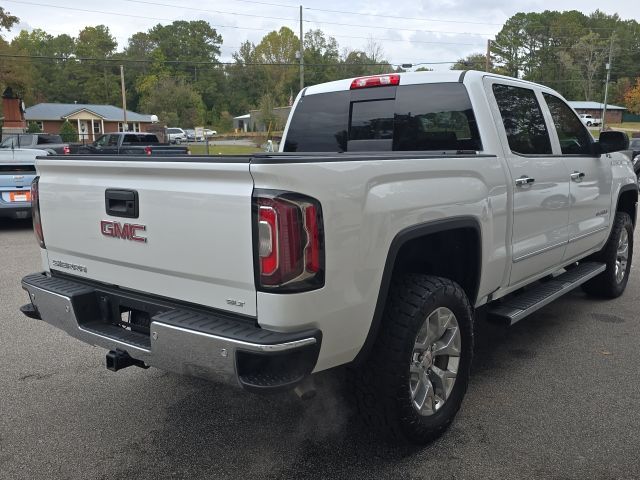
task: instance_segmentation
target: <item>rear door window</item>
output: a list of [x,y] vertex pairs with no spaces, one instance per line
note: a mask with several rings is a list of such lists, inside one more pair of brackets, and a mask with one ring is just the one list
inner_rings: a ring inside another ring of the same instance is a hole
[[503,122],[510,148],[512,152],[524,155],[544,155],[552,153],[551,145],[543,114],[534,91],[530,89],[501,84],[493,84],[493,90]]

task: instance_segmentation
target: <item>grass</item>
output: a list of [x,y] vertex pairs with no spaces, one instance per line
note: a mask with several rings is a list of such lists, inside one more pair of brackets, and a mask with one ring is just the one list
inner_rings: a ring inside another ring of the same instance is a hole
[[[234,145],[209,145],[209,155],[236,155],[257,153],[264,151],[259,148],[250,146]],[[188,147],[193,155],[206,155],[206,145],[192,145]]]
[[625,123],[613,124],[606,124],[609,126],[614,129],[619,129],[633,131],[640,131],[640,122],[623,122]]

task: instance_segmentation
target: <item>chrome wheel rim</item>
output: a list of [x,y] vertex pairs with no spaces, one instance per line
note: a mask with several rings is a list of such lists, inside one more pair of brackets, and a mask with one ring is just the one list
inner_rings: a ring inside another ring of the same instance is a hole
[[460,362],[461,342],[461,337],[457,319],[453,312],[445,307],[439,307],[427,316],[417,335],[411,357],[410,374],[410,391],[413,408],[420,414],[426,416],[433,415],[444,406],[454,387]]
[[617,248],[615,268],[615,274],[617,283],[621,283],[625,278],[628,261],[629,251],[629,239],[628,234],[626,229],[622,229]]

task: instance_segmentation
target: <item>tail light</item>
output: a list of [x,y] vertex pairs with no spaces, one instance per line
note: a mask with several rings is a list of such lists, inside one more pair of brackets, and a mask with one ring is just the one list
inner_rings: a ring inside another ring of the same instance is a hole
[[146,155],[149,156],[152,154],[152,148],[150,146],[146,146],[144,150]]
[[31,203],[33,226],[34,232],[37,239],[41,248],[46,248],[44,239],[42,226],[41,221],[39,199],[39,176],[36,176],[32,182],[31,187]]
[[67,155],[70,154],[70,147],[67,145],[66,144],[63,148],[63,154]]
[[356,89],[376,87],[385,86],[395,86],[399,85],[400,81],[400,75],[396,74],[388,74],[386,75],[380,75],[364,77],[355,78],[352,82],[350,88],[351,90]]
[[256,280],[258,289],[263,291],[300,292],[321,288],[324,284],[324,237],[321,206],[317,200],[303,195],[288,192],[255,190],[253,198],[256,239]]

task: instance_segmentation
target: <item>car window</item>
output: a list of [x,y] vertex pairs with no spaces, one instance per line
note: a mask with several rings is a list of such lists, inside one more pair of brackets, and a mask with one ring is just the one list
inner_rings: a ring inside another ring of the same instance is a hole
[[108,137],[108,141],[107,145],[112,146],[118,146],[118,136],[116,135],[109,135]]
[[3,148],[13,148],[11,147],[17,148],[17,137],[13,136],[5,139],[4,139],[0,145]]
[[387,96],[380,95],[374,100],[362,99],[361,92],[342,91],[304,96],[300,99],[294,112],[286,138],[284,152],[301,152],[388,151],[439,151],[482,150],[477,126],[465,85],[453,83],[443,83],[399,86]]
[[349,123],[350,91],[341,91],[303,96],[298,102],[292,118],[285,142],[284,151],[289,152],[343,152],[347,150],[348,131]]
[[139,143],[138,136],[133,134],[127,134],[124,136],[123,143],[126,144],[135,143]]
[[19,135],[18,138],[18,145],[23,146],[30,146],[34,144],[36,139],[35,139],[33,135],[27,134],[25,135]]
[[158,143],[159,140],[155,134],[145,134],[140,140],[140,141],[154,143]]
[[534,91],[530,89],[501,84],[493,84],[493,90],[500,112],[510,148],[512,152],[525,155],[538,155],[551,154],[552,152],[549,136],[542,112]]
[[543,93],[544,98],[550,111],[560,143],[561,150],[563,154],[574,154],[587,155],[591,154],[592,149],[591,145],[593,141],[592,137],[573,111],[566,103],[556,96],[547,93]]
[[38,135],[37,138],[37,144],[41,145],[42,144],[59,144],[63,143],[61,136],[57,135]]
[[478,151],[482,149],[478,128],[466,88],[461,83],[442,83],[427,85],[410,85],[398,89],[395,106],[395,130],[393,150],[404,151],[453,150],[453,151],[468,150]]

